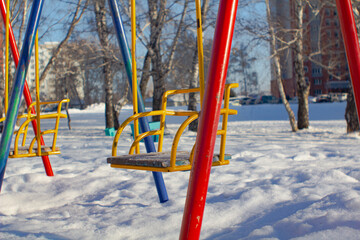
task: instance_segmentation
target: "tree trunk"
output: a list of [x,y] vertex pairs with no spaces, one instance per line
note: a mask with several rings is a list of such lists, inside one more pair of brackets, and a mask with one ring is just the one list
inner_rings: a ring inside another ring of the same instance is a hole
[[354,131],[359,131],[359,123],[356,106],[352,88],[350,88],[349,91],[347,99],[347,104],[345,112],[345,117],[347,125],[347,133],[356,132]]
[[[152,75],[154,87],[153,98],[153,110],[159,110],[161,107],[161,102],[162,96],[165,91],[164,70],[162,63],[161,50],[160,42],[160,38],[163,26],[165,22],[166,8],[166,0],[160,0],[159,2],[154,0],[148,0],[149,12],[150,21],[151,25],[150,27],[151,31],[150,35],[149,52],[151,58],[152,68]],[[153,121],[160,121],[160,116],[152,116]]]
[[150,75],[151,59],[149,55],[149,51],[148,51],[145,56],[144,62],[143,65],[142,74],[140,84],[140,89],[143,99],[143,100],[145,104],[146,92],[148,83],[150,79],[151,73]]
[[[160,52],[160,45],[157,45],[159,46],[155,49],[156,54],[155,58],[155,62],[153,64],[153,72],[154,72],[153,76],[154,82],[153,103],[153,110],[159,110],[161,109],[161,105],[162,97],[165,91],[165,84],[164,77],[161,67],[162,69],[162,64]],[[160,121],[160,116],[153,116],[152,119],[154,121]]]
[[304,35],[303,26],[303,19],[304,7],[303,0],[296,0],[295,3],[296,28],[297,26],[296,38],[297,40],[294,45],[294,52],[295,56],[294,63],[295,76],[297,88],[298,104],[298,129],[303,129],[309,127],[309,119],[308,98],[310,89],[310,85],[305,79],[304,63],[303,46],[303,33]]
[[[195,88],[198,86],[199,66],[198,56],[198,51],[197,44],[195,44],[195,49],[192,62],[192,70],[190,80],[189,88]],[[194,93],[189,93],[189,97],[188,110],[195,111],[197,111],[197,105],[196,94]],[[195,132],[197,132],[198,128],[198,119],[195,120],[189,124],[189,130]]]
[[287,101],[281,77],[282,76],[281,71],[280,58],[276,48],[276,40],[275,31],[272,22],[270,9],[269,0],[265,0],[266,4],[267,12],[267,19],[269,27],[270,37],[270,45],[271,49],[273,52],[273,63],[275,66],[275,75],[278,86],[278,87],[282,101],[288,114],[291,128],[293,132],[295,132],[299,129],[297,129],[295,116],[292,110],[288,101]]
[[113,83],[111,73],[111,58],[109,54],[109,44],[108,35],[109,31],[107,27],[106,16],[105,0],[95,0],[94,3],[94,8],[96,20],[97,30],[99,38],[103,53],[103,65],[102,67],[104,80],[105,92],[105,108],[106,128],[115,128],[117,121],[115,114],[115,109],[113,103]]
[[[174,63],[174,57],[178,41],[181,35],[181,31],[183,27],[189,0],[184,0],[184,6],[175,36],[170,46],[169,53],[166,60],[166,64],[162,62],[161,45],[160,40],[162,32],[163,27],[166,22],[166,15],[170,12],[166,8],[167,0],[148,0],[149,11],[150,25],[150,39],[148,48],[151,59],[152,69],[152,77],[154,85],[153,102],[153,110],[159,110],[161,107],[162,96],[165,91],[165,79],[171,70]],[[159,121],[160,117],[158,116],[153,116],[153,121]]]

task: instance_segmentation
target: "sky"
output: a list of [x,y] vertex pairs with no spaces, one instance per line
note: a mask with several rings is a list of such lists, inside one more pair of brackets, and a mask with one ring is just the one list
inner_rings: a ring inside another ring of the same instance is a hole
[[[253,71],[257,71],[260,87],[260,91],[268,91],[270,88],[270,71],[269,48],[267,43],[263,42],[261,45],[250,45],[249,50],[250,57],[255,57],[257,60],[253,64]],[[58,0],[48,0],[44,2],[43,17],[49,17],[49,22],[53,23],[57,21],[68,14],[65,8],[67,5]],[[257,3],[244,8],[239,8],[238,13],[238,17],[246,19],[250,19],[254,18],[254,14],[256,14],[256,18],[265,18],[265,5],[262,3]],[[235,23],[235,32],[233,40],[233,47],[243,44],[247,45],[251,42],[253,42],[253,36],[249,36],[249,34],[245,32],[239,32],[239,23]],[[61,41],[64,36],[63,27],[58,25],[53,27],[50,32],[45,35],[41,42],[54,41]],[[209,27],[204,33],[205,38],[212,38],[213,32]],[[145,51],[140,50],[142,45],[138,41],[138,49],[137,53],[138,58],[141,58],[141,54]],[[241,85],[243,85],[243,80],[239,79]],[[78,28],[82,27],[81,23],[76,27]],[[129,35],[127,40],[130,40]]]

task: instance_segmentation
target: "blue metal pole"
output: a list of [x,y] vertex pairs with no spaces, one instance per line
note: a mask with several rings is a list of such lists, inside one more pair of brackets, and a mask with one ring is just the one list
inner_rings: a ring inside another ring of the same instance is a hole
[[1,137],[0,148],[0,191],[4,176],[11,143],[16,121],[23,91],[25,79],[33,47],[41,13],[43,5],[44,0],[34,0],[30,14],[29,20],[24,39],[19,62],[15,75],[15,79],[10,100],[9,108],[7,113],[3,132]]
[[[109,0],[109,4],[112,15],[113,22],[116,30],[119,43],[129,82],[131,88],[133,87],[137,87],[138,103],[138,112],[144,112],[145,108],[139,87],[137,86],[132,86],[132,71],[131,56],[128,45],[122,21],[121,16],[118,5],[116,0]],[[153,172],[153,176],[156,186],[159,198],[161,203],[168,201],[168,197],[165,185],[163,178],[162,173],[158,172]],[[148,153],[151,152],[157,152],[152,137],[146,137],[144,140],[146,149]],[[150,131],[149,124],[147,117],[139,118],[140,125],[142,132]]]

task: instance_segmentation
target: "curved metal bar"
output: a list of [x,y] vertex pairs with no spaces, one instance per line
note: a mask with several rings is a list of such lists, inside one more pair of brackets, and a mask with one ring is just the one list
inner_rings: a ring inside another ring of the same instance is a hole
[[200,116],[199,115],[196,111],[196,113],[188,118],[182,123],[177,132],[175,135],[172,146],[171,151],[170,165],[171,167],[175,167],[176,163],[176,157],[177,147],[181,136],[184,131],[189,124]]
[[155,135],[159,135],[163,132],[160,130],[151,130],[151,131],[143,133],[137,136],[134,141],[130,148],[129,153],[130,154],[134,154],[135,149],[136,147],[140,142],[142,140],[146,137]]
[[162,115],[164,114],[170,116],[190,116],[196,112],[192,111],[183,111],[179,112],[170,110],[156,110],[158,111],[143,112],[133,115],[126,119],[120,126],[117,131],[113,141],[112,152],[112,156],[116,156],[117,148],[117,144],[122,133],[125,127],[129,124],[135,119],[139,119],[139,118],[151,116]]

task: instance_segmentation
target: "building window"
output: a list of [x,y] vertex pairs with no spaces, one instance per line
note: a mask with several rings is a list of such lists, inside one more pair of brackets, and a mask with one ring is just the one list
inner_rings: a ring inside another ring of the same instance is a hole
[[322,73],[322,68],[313,68],[312,70],[312,74],[313,76],[317,75],[321,75]]
[[326,8],[325,11],[326,16],[330,16],[330,9]]
[[322,80],[320,79],[314,79],[314,85],[318,85],[317,86],[322,84]]
[[337,16],[337,11],[335,9],[334,13],[334,16]]
[[322,94],[322,90],[321,89],[317,89],[313,92],[315,92],[315,95],[321,95]]
[[307,73],[308,73],[308,67],[306,66],[304,66],[304,72]]
[[337,26],[339,25],[337,20],[334,20],[334,25]]
[[332,35],[331,32],[332,31],[327,31],[327,36],[329,41],[330,40]]
[[338,37],[339,35],[338,31],[334,31],[334,37]]

